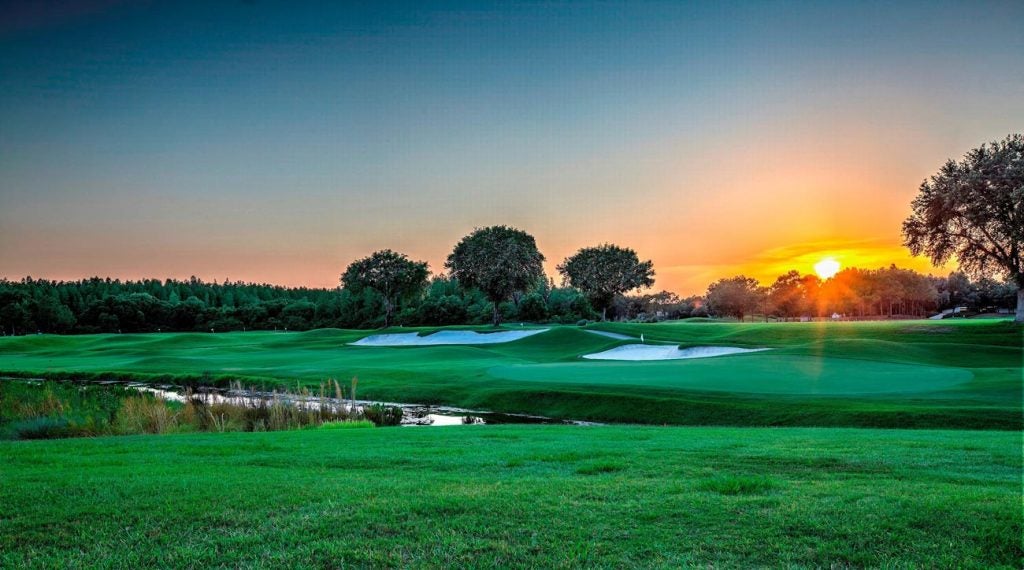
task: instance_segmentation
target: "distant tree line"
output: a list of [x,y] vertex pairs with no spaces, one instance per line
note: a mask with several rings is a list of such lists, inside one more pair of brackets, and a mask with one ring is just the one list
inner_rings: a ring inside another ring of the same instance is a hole
[[963,272],[955,272],[944,278],[926,275],[910,270],[892,266],[874,270],[848,268],[826,280],[792,271],[778,277],[771,285],[762,286],[757,280],[743,276],[721,279],[710,285],[699,306],[691,314],[703,313],[711,316],[732,317],[742,320],[752,315],[767,319],[788,320],[807,317],[828,317],[837,314],[845,318],[886,318],[930,316],[944,309],[964,307],[973,312],[1009,311],[1015,304],[1017,287],[1013,283],[984,278],[972,282]]
[[574,323],[591,319],[659,320],[706,316],[745,318],[753,314],[781,319],[840,315],[863,318],[925,316],[944,308],[965,305],[978,310],[1010,307],[1019,295],[1016,273],[1005,284],[983,276],[974,281],[962,272],[940,279],[893,266],[877,270],[847,269],[826,280],[792,271],[767,286],[743,275],[713,282],[703,297],[681,298],[667,291],[629,294],[654,285],[654,264],[640,259],[634,250],[610,244],[582,248],[556,267],[563,280],[560,287],[543,270],[544,257],[530,234],[506,225],[475,229],[454,247],[445,264],[446,273],[431,277],[427,264],[391,250],[381,250],[351,263],[340,276],[340,287],[330,289],[280,286],[238,282],[209,283],[198,279],[124,281],[97,277],[78,281],[0,280],[0,330],[2,334],[188,331],[303,330],[328,327],[371,328],[395,325],[418,326],[499,323],[506,320],[546,323]]
[[[0,280],[0,328],[4,334],[131,332],[183,331],[302,330],[327,327],[352,328],[373,328],[384,326],[387,317],[383,297],[372,289],[327,288],[293,288],[262,284],[236,282],[210,283],[197,279],[128,281],[94,278],[77,281],[54,281],[26,278],[19,281]],[[454,279],[439,275],[429,281],[419,295],[400,301],[394,310],[394,322],[408,326],[419,325],[486,324],[492,321],[492,304],[480,290],[464,288]],[[575,323],[582,319],[594,319],[596,315],[589,302],[579,291],[545,282],[517,299],[500,303],[498,308],[504,319],[537,322]]]
[[[327,327],[374,328],[394,323],[409,326],[432,326],[493,323],[494,303],[481,289],[465,287],[457,279],[444,275],[430,278],[413,294],[398,294],[389,301],[374,289],[364,287],[296,288],[241,282],[208,283],[198,279],[126,281],[96,278],[74,281],[54,281],[26,278],[19,281],[0,280],[0,328],[4,334],[185,331],[302,330]],[[815,276],[789,272],[767,286],[742,276],[719,280],[710,286],[705,296],[680,297],[668,291],[614,295],[606,308],[609,319],[650,321],[698,317],[771,318],[784,320],[840,314],[846,317],[881,318],[931,315],[943,309],[963,306],[975,311],[1012,308],[1016,290],[1013,284],[984,278],[976,281],[957,271],[944,278],[928,276],[908,270],[891,267],[877,270],[847,269],[824,281]],[[548,277],[496,304],[501,320],[572,324],[601,316],[586,294],[570,285],[558,286]]]
[[[641,261],[632,250],[609,245],[584,249],[564,262],[562,287],[544,274],[541,255],[531,234],[504,225],[476,229],[455,246],[445,265],[447,273],[431,277],[427,264],[390,250],[377,251],[350,264],[340,276],[340,288],[295,288],[240,282],[208,283],[196,278],[130,281],[98,277],[76,281],[54,281],[26,278],[19,281],[0,280],[0,330],[2,334],[191,331],[215,332],[243,330],[305,330],[324,327],[371,328],[394,325],[428,326],[497,323],[507,320],[553,323],[575,323],[596,318],[595,301],[606,312],[613,296],[654,282],[651,261]],[[600,267],[604,282],[580,276],[593,274]]]

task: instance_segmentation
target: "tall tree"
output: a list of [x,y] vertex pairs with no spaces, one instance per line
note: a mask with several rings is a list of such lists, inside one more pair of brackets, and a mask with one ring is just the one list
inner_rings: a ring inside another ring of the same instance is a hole
[[500,324],[501,318],[498,304],[512,297],[514,292],[522,292],[539,283],[544,277],[542,264],[545,258],[537,248],[534,237],[520,230],[502,225],[477,229],[459,242],[447,259],[445,266],[463,286],[479,288],[493,304],[492,321],[495,327]]
[[1016,322],[1024,324],[1024,181],[1024,135],[1012,134],[1004,139],[972,150],[959,162],[949,160],[938,173],[922,183],[917,196],[912,203],[912,213],[903,223],[904,242],[914,255],[926,254],[935,265],[941,264],[955,256],[962,270],[976,277],[984,277],[992,273],[1002,273],[1017,286]]
[[791,317],[797,316],[808,306],[804,279],[797,271],[792,270],[778,277],[774,283],[769,287],[768,298],[770,304],[778,314],[786,321]]
[[427,286],[428,268],[427,263],[410,260],[406,255],[387,249],[373,253],[369,256],[351,263],[341,277],[343,287],[356,294],[368,289],[377,292],[383,300],[385,315],[385,327],[389,326],[396,306],[402,301],[421,293]]
[[758,307],[761,293],[758,280],[740,275],[732,278],[722,279],[710,285],[705,296],[706,302],[711,312],[720,315],[736,316],[742,322],[744,317]]
[[580,249],[576,254],[567,258],[557,268],[570,285],[584,292],[595,306],[601,309],[602,320],[606,320],[607,309],[617,295],[642,287],[648,287],[654,284],[654,273],[652,260],[641,261],[634,250],[610,244],[604,244],[598,246]]

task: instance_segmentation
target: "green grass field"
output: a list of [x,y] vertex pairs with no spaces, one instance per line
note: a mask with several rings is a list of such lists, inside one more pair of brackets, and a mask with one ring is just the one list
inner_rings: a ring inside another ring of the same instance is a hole
[[474,426],[119,437],[0,443],[0,567],[551,567],[886,567],[1021,568],[1021,434],[1008,432],[781,428],[702,428],[530,426]]
[[267,333],[39,336],[0,339],[0,373],[7,375],[227,383],[232,378],[263,385],[315,385],[325,379],[359,376],[359,398],[432,403],[602,421],[751,426],[859,426],[839,427],[468,426],[425,428],[327,429],[264,433],[189,434],[0,442],[0,567],[728,567],[921,567],[1022,568],[1021,430],[1022,329],[1006,321],[738,324],[688,322],[645,325],[605,324],[593,328],[684,346],[726,345],[774,350],[706,359],[654,362],[598,362],[580,357],[626,343],[567,326],[507,344],[416,348],[351,347],[366,331],[319,330],[303,333]]
[[1001,320],[790,323],[754,324],[687,322],[642,325],[605,323],[595,328],[686,346],[715,345],[770,347],[771,351],[706,359],[654,362],[602,362],[582,360],[581,356],[627,343],[565,326],[512,343],[491,345],[382,348],[345,345],[371,333],[364,331],[320,330],[301,333],[250,332],[246,333],[59,336],[0,338],[0,374],[50,377],[115,375],[136,380],[221,382],[237,378],[248,384],[315,384],[327,378],[359,377],[359,397],[383,400],[456,405],[471,408],[598,421],[694,425],[752,425],[1020,429],[1024,334],[1019,326]]

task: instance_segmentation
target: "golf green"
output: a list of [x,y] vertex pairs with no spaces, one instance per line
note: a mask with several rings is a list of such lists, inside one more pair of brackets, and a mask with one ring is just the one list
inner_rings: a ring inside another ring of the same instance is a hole
[[[226,385],[234,380],[252,386],[313,386],[332,378],[346,385],[357,376],[359,398],[458,406],[475,409],[534,414],[591,421],[696,425],[757,425],[1020,429],[1024,328],[1005,320],[960,320],[833,323],[751,323],[679,322],[652,324],[606,323],[587,327],[557,326],[520,340],[499,344],[384,347],[350,345],[369,335],[447,330],[494,330],[484,327],[366,331],[326,329],[306,332],[187,333],[64,336],[44,335],[0,338],[0,375]],[[639,341],[589,334],[593,330],[616,333],[668,346],[770,348],[766,351],[698,359],[663,361],[591,361],[581,357]],[[531,328],[515,325],[501,330],[523,330]]]
[[969,382],[974,376],[969,370],[955,368],[866,361],[837,358],[781,355],[760,352],[752,354],[696,359],[653,362],[635,362],[563,363],[501,366],[490,369],[489,373],[497,378],[529,382],[636,386],[760,394],[791,394],[810,395],[919,393],[946,389]]

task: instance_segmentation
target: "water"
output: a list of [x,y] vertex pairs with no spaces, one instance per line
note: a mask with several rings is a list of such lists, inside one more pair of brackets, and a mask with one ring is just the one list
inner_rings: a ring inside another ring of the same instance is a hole
[[[226,403],[234,405],[253,407],[272,400],[312,410],[328,407],[334,410],[356,411],[371,405],[380,404],[390,407],[400,407],[403,411],[402,426],[444,426],[506,424],[593,425],[601,425],[591,422],[557,419],[534,415],[491,412],[447,406],[433,406],[410,403],[342,399],[252,390],[237,390],[203,386],[190,389],[194,393],[210,404]],[[186,399],[185,388],[172,385],[154,385],[137,382],[107,381],[75,382],[81,384],[120,386],[154,395],[169,401],[184,403]],[[0,380],[38,383],[45,380],[37,378],[27,379],[5,377]]]

